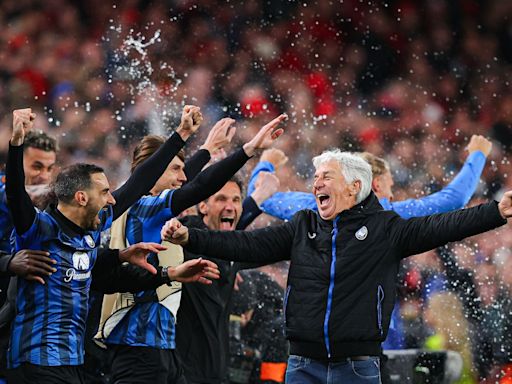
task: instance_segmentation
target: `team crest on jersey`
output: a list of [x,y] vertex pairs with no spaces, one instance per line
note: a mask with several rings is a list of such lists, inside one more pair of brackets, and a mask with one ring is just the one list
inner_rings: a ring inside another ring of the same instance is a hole
[[90,260],[89,256],[87,252],[79,251],[73,252],[72,258],[73,268],[68,268],[65,274],[64,281],[69,283],[71,280],[82,281],[88,279],[91,275],[91,271],[89,271],[90,265]]
[[93,240],[92,236],[88,235],[86,235],[85,238],[85,240],[89,247],[94,248],[95,248],[96,245],[94,240]]
[[355,234],[355,236],[359,241],[365,240],[368,234],[368,230],[366,226],[362,226]]

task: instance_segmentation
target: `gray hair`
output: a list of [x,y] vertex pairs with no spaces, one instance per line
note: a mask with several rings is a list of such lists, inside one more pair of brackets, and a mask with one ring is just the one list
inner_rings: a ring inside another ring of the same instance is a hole
[[316,169],[322,164],[333,160],[337,161],[341,167],[341,171],[347,183],[351,183],[357,180],[361,181],[361,188],[356,197],[356,204],[358,204],[367,198],[371,191],[372,177],[372,170],[370,164],[358,155],[348,152],[343,152],[338,149],[325,151],[320,155],[313,158],[313,164]]

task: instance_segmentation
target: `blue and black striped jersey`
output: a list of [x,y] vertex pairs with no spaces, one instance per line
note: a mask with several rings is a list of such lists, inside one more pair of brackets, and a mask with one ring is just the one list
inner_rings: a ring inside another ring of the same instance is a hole
[[[155,289],[138,293],[135,297],[150,297],[155,300],[146,302],[136,303],[114,329],[106,340],[106,344],[120,344],[134,346],[142,346],[163,349],[175,349],[175,319],[171,312],[157,301]],[[128,243],[133,244],[140,242],[160,242],[160,230],[167,220],[171,219],[174,215],[171,209],[171,199],[175,190],[166,190],[156,196],[147,196],[142,198],[129,209],[126,225],[126,235]],[[158,266],[158,256],[152,253],[147,259],[152,265]]]
[[65,230],[52,212],[37,211],[35,219],[29,230],[19,237],[14,231],[15,252],[22,249],[37,249],[49,251],[51,258],[57,261],[57,271],[47,278],[45,285],[35,282],[22,279],[18,279],[17,312],[13,325],[8,356],[8,366],[14,368],[25,362],[37,365],[48,366],[83,365],[85,323],[88,309],[89,288],[91,283],[91,271],[97,258],[97,249],[100,243],[101,232],[112,224],[112,206],[107,210],[101,210],[100,215],[101,223],[97,230],[76,232]]
[[12,232],[13,228],[12,220],[10,214],[7,204],[6,194],[5,189],[5,175],[0,173],[0,251],[3,251],[9,253],[11,252],[10,240],[10,236]]

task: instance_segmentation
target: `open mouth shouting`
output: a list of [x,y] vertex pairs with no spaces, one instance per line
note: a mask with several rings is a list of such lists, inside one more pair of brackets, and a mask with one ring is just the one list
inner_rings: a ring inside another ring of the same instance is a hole
[[322,208],[326,208],[329,204],[330,200],[330,196],[324,193],[318,193],[316,196],[319,202],[319,206]]
[[235,217],[233,216],[229,216],[225,215],[227,216],[221,216],[220,219],[220,229],[223,230],[234,230],[235,222]]

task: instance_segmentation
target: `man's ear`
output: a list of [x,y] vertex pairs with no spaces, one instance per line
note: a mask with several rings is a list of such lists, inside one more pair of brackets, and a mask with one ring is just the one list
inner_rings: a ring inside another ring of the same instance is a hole
[[207,204],[203,201],[199,203],[199,211],[204,217],[207,213]]
[[357,180],[350,184],[349,190],[351,195],[356,196],[359,192],[361,189],[361,181],[359,180]]
[[375,177],[372,180],[372,190],[377,193],[381,191],[380,175]]
[[78,205],[81,206],[85,207],[87,205],[89,198],[87,192],[83,191],[77,191],[74,196],[74,198]]

